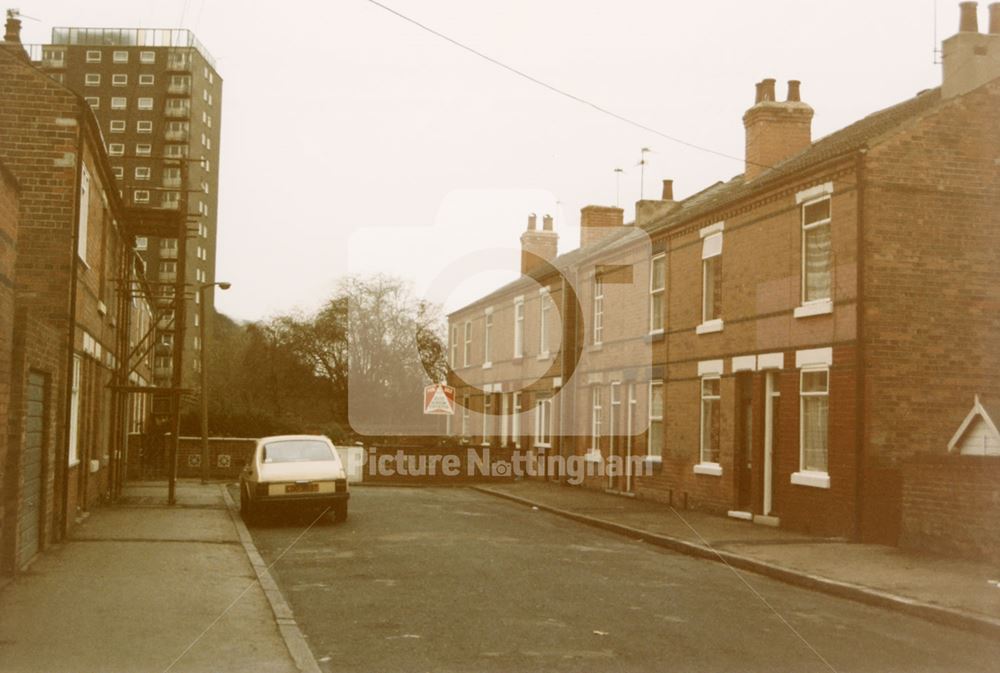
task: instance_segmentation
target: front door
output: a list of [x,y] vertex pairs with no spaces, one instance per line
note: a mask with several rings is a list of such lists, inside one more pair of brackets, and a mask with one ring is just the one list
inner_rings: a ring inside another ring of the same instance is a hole
[[773,504],[773,482],[774,460],[780,403],[780,392],[777,386],[777,373],[773,371],[768,371],[765,376],[764,442],[763,473],[763,492],[761,513],[765,516],[771,515]]
[[737,509],[749,513],[752,509],[753,459],[753,424],[754,390],[752,373],[740,373],[737,377],[738,402],[737,415],[736,477],[737,481]]

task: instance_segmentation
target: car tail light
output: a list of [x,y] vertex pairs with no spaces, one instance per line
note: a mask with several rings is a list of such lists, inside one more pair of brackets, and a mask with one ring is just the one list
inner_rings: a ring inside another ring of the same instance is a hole
[[345,492],[347,489],[347,483],[346,479],[336,479],[335,482],[335,492]]

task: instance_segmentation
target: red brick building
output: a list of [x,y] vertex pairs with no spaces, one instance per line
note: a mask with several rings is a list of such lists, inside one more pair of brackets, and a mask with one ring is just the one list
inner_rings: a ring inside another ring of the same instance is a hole
[[140,401],[110,388],[132,369],[132,383],[152,380],[148,359],[135,356],[138,335],[148,331],[151,320],[150,305],[142,291],[142,267],[102,141],[101,132],[87,103],[33,65],[19,43],[19,21],[8,17],[6,38],[0,48],[0,193],[0,397],[0,465],[3,493],[0,504],[0,559],[3,572],[17,571],[50,543],[65,536],[67,529],[97,501],[109,497],[119,480],[128,424],[142,411]]
[[[789,81],[785,100],[777,100],[774,79],[757,83],[755,102],[745,113],[746,165],[743,174],[676,202],[667,181],[662,200],[637,203],[637,222],[622,223],[620,209],[588,207],[581,213],[582,248],[552,259],[545,272],[528,269],[520,280],[450,315],[450,334],[458,401],[471,400],[471,422],[451,428],[477,442],[502,442],[514,407],[504,399],[521,397],[521,442],[538,447],[537,425],[547,417],[532,400],[538,387],[561,388],[550,444],[599,464],[616,455],[642,455],[642,474],[588,476],[585,484],[816,534],[895,543],[900,535],[904,464],[921,452],[942,452],[974,395],[997,395],[1000,366],[1000,275],[995,256],[1000,243],[1000,124],[1000,4],[991,5],[990,33],[977,32],[974,3],[963,3],[962,30],[944,42],[944,83],[818,140],[811,139],[812,109],[800,99],[799,82]],[[574,288],[562,314],[562,347],[539,380],[534,357],[518,361],[510,339],[535,344],[538,287],[555,289]],[[521,327],[516,307],[522,296],[528,318]]]

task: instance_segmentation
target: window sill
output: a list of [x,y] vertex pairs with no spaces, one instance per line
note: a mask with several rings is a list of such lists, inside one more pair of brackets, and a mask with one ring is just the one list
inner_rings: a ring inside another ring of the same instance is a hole
[[70,460],[67,466],[68,469],[72,469],[78,467],[80,464],[80,459]]
[[721,466],[717,463],[711,463],[701,462],[693,466],[693,473],[698,474],[712,476],[722,476],[723,470]]
[[537,449],[547,449],[551,448],[551,444],[534,443],[534,448]]
[[662,464],[662,456],[656,455],[646,455],[643,460],[647,463],[654,464]]
[[720,332],[723,330],[724,322],[722,319],[715,319],[702,323],[696,327],[696,333],[700,335],[704,334]]
[[511,362],[516,365],[522,363],[523,361],[523,355],[518,355],[513,358]]
[[603,458],[599,450],[597,449],[588,449],[584,457],[584,462],[597,463],[602,462]]
[[804,304],[794,309],[794,318],[801,318],[819,315],[832,314],[832,300],[822,300]]
[[493,365],[492,366],[492,362],[486,362],[482,364],[482,369],[491,369]]
[[647,343],[662,342],[665,338],[665,332],[662,328],[651,332],[644,337],[644,341]]
[[813,471],[802,471],[792,473],[789,480],[792,484],[817,488],[830,489],[830,478],[828,473]]

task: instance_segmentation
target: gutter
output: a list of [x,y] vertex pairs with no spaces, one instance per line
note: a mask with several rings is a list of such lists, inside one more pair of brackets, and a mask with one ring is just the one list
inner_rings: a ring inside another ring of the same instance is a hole
[[62,459],[61,500],[62,510],[58,530],[58,539],[63,540],[68,536],[68,509],[70,434],[74,359],[75,357],[75,344],[78,265],[79,225],[81,207],[80,200],[80,189],[84,159],[84,145],[83,124],[85,123],[84,112],[77,114],[78,132],[74,203],[72,244],[70,252],[71,258],[70,299],[68,327],[67,378],[64,393],[65,406],[64,411],[64,438],[62,450]]
[[868,151],[867,147],[862,147],[856,154],[855,163],[857,211],[857,256],[856,279],[856,362],[855,463],[855,502],[852,538],[856,541],[860,541],[862,536],[864,493],[864,461],[866,436],[865,429],[865,389],[864,316],[865,262],[866,258],[864,217],[865,191],[864,161]]

